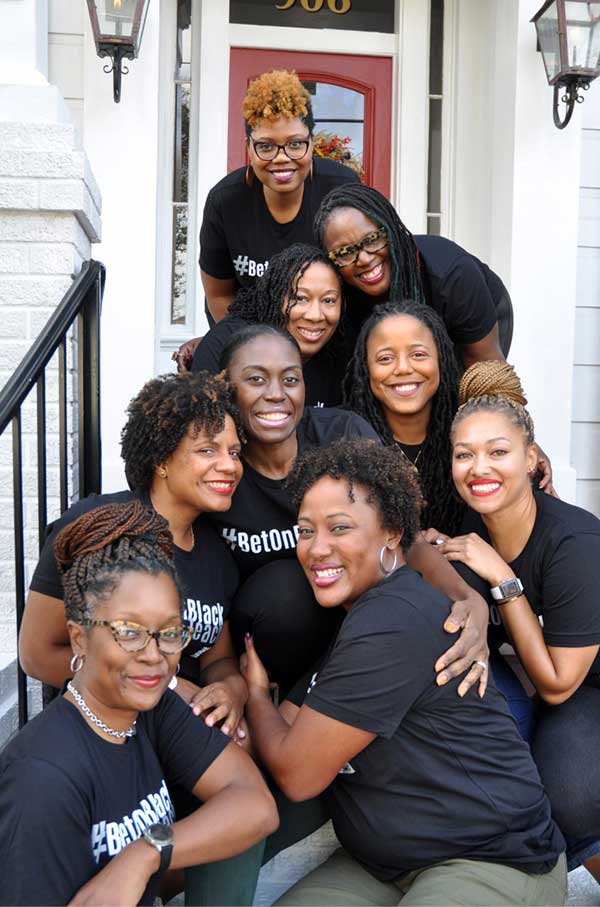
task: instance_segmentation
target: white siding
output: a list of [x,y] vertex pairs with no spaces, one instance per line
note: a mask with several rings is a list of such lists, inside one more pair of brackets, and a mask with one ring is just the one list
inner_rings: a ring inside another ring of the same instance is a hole
[[84,88],[83,65],[84,18],[87,13],[86,3],[70,0],[48,0],[48,80],[58,87],[71,112],[80,143],[83,141],[83,92]]
[[600,86],[594,83],[585,97],[582,142],[576,317],[574,355],[573,416],[571,455],[573,465],[577,472],[577,503],[600,516]]

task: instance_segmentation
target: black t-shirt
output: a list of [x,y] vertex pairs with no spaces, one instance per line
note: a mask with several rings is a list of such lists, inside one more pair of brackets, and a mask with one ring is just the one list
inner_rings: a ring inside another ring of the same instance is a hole
[[[198,657],[212,647],[217,640],[229,613],[231,600],[239,583],[237,568],[228,548],[205,516],[201,516],[193,523],[195,548],[188,552],[176,546],[174,560],[184,595],[184,619],[194,625],[193,637],[181,656],[181,675],[197,683],[200,670]],[[59,531],[83,514],[102,505],[128,503],[137,497],[150,508],[148,495],[136,495],[129,490],[111,494],[91,495],[73,505],[51,526],[30,584],[31,590],[60,599],[64,598],[62,580],[54,556],[54,541]]]
[[[355,337],[349,324],[343,338],[338,338],[332,348],[333,340],[302,366],[306,392],[305,401],[307,406],[331,407],[338,406],[342,401],[342,383],[347,365],[352,355]],[[214,325],[202,339],[194,354],[191,370],[196,372],[204,369],[215,375],[219,372],[221,354],[229,339],[249,323],[239,316],[230,316]]]
[[[479,341],[490,332],[504,311],[504,306],[499,314],[499,306],[508,295],[507,291],[499,277],[485,264],[451,240],[439,236],[415,235],[414,239],[419,253],[423,286],[427,303],[443,320],[451,340],[456,345],[470,344]],[[351,317],[356,326],[368,317],[373,308],[365,294],[349,292]],[[506,311],[512,318],[510,305]],[[502,335],[502,327],[499,323],[499,330]]]
[[[194,716],[179,697],[168,690],[155,708],[138,716],[136,735],[121,746],[99,737],[86,723],[78,707],[59,696],[9,743],[0,756],[0,864],[1,868],[0,905],[64,905],[126,845],[142,836],[144,829],[157,822],[168,824],[175,819],[168,786],[177,784],[191,792],[198,780],[229,743],[229,739]],[[159,879],[152,877],[139,904],[154,904]]]
[[[233,497],[232,507],[227,512],[210,514],[230,546],[243,579],[264,565],[281,558],[295,558],[298,534],[297,509],[293,506],[283,480],[276,480],[263,476],[244,461],[244,474]],[[367,438],[379,442],[379,437],[369,423],[356,414],[344,410],[307,407],[297,428],[298,453],[309,447],[325,447],[337,440]]]
[[[532,609],[542,620],[544,640],[549,646],[564,647],[582,647],[600,644],[600,520],[585,510],[541,492],[535,492],[537,514],[531,534],[523,550],[509,566],[523,583],[525,595]],[[496,605],[491,597],[488,584],[473,576],[471,571],[456,562],[457,569],[488,601],[490,608],[489,636],[491,645],[495,648],[510,641]],[[470,509],[466,515],[463,528],[465,532],[475,532],[491,545],[490,538],[481,516]],[[590,673],[600,673],[600,653],[591,665]]]
[[288,223],[280,224],[271,216],[265,201],[262,182],[255,178],[251,187],[246,185],[246,168],[239,168],[226,176],[210,190],[206,201],[200,235],[200,268],[217,279],[236,279],[240,286],[252,285],[255,279],[263,275],[272,255],[285,249],[296,241],[315,245],[313,221],[323,197],[332,189],[345,183],[358,181],[358,177],[351,169],[331,160],[314,157],[312,174],[304,183],[303,199],[297,216]]
[[460,677],[441,687],[435,683],[434,664],[452,641],[441,626],[449,611],[449,601],[406,565],[360,597],[344,620],[329,656],[303,698],[296,688],[288,698],[329,717],[377,735],[366,748],[346,764],[328,790],[328,799],[336,833],[345,849],[379,879],[390,880],[410,871],[451,859],[470,859],[501,863],[534,873],[550,871],[565,846],[562,835],[552,820],[549,805],[531,755],[491,678],[485,697],[481,700],[473,687],[462,699],[456,692]]

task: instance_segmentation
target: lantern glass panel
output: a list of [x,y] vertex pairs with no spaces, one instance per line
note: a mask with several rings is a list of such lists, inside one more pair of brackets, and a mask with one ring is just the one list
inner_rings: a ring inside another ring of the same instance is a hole
[[561,69],[560,48],[558,29],[558,23],[557,2],[555,0],[535,22],[540,48],[542,53],[548,81],[550,81],[557,76]]
[[96,4],[99,26],[101,35],[122,37],[127,38],[132,38],[134,18],[136,6],[136,0],[105,0]]
[[592,30],[592,13],[591,4],[571,1],[565,3],[565,12],[567,32],[568,56],[568,66],[570,71],[590,68],[590,61]]

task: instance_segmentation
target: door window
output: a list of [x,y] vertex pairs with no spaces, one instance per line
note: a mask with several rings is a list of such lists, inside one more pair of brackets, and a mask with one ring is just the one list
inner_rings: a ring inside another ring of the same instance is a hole
[[363,175],[363,163],[365,113],[365,99],[361,92],[339,85],[323,82],[304,81],[303,83],[311,95],[312,106],[315,123],[315,154],[335,158]]

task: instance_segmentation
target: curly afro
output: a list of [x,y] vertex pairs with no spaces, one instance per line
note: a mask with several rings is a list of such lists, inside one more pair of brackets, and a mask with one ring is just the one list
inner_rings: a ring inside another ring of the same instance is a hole
[[259,75],[251,82],[244,99],[242,109],[248,137],[260,121],[272,121],[279,117],[287,119],[301,119],[312,135],[314,127],[314,121],[309,93],[294,71],[276,70]]
[[381,446],[367,439],[350,441],[338,441],[325,448],[311,448],[299,457],[286,484],[295,505],[299,508],[304,495],[320,478],[327,476],[347,482],[349,499],[353,501],[355,485],[366,488],[368,492],[367,501],[375,506],[380,515],[382,528],[402,534],[401,546],[404,553],[411,547],[420,528],[420,514],[422,506],[422,498],[415,471],[405,463],[398,448]]
[[121,454],[124,460],[127,479],[131,488],[136,491],[146,491],[150,489],[155,469],[172,455],[190,427],[195,434],[205,430],[212,437],[223,430],[227,414],[234,420],[240,440],[245,440],[238,410],[233,398],[233,389],[222,376],[214,376],[205,371],[194,373],[166,374],[148,381],[127,408],[128,419],[121,433]]

